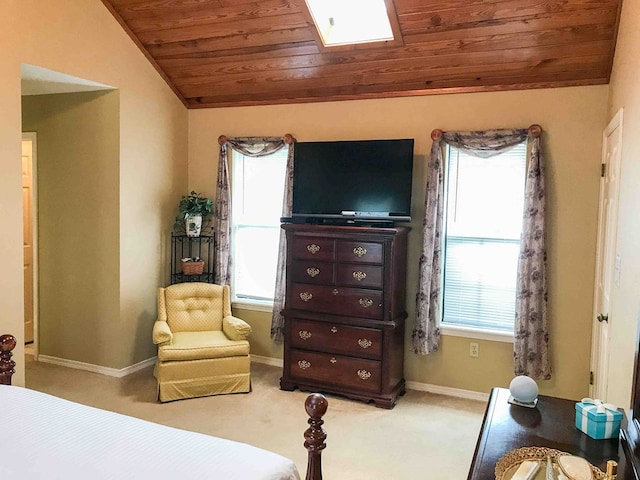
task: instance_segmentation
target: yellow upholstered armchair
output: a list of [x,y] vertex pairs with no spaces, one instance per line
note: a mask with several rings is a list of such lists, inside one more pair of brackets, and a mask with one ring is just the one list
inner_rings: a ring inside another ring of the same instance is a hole
[[238,318],[231,316],[230,287],[206,283],[193,282],[177,284],[158,289],[158,318],[153,327],[153,342],[158,345],[158,358],[154,373],[158,383],[158,397],[161,402],[211,395],[250,391],[250,364],[248,336],[251,331],[250,325]]

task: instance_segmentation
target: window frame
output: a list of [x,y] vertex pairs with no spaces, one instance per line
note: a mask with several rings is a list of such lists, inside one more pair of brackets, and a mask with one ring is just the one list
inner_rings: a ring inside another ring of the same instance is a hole
[[[440,317],[438,322],[441,334],[448,336],[460,337],[499,342],[510,343],[514,343],[514,334],[513,330],[502,330],[483,327],[476,327],[469,325],[457,325],[444,322],[444,301],[445,297],[444,290],[445,286],[446,262],[446,249],[445,244],[447,237],[447,210],[446,206],[443,215],[442,254],[441,258],[442,266],[442,281],[441,283],[443,291],[440,302]],[[446,145],[444,159],[445,175],[444,180],[444,187],[445,201],[449,201],[448,182],[450,151],[454,147],[450,145]],[[523,193],[525,189],[526,176],[531,145],[528,141],[524,141],[525,145],[524,171],[522,187]],[[514,312],[514,322],[515,320],[515,310]]]
[[[235,259],[237,259],[237,243],[235,239],[238,228],[238,223],[236,223],[238,202],[242,202],[241,193],[237,193],[239,178],[244,179],[244,175],[238,174],[237,169],[237,163],[238,156],[242,156],[243,163],[245,158],[252,158],[265,159],[265,157],[252,157],[230,148],[230,160],[229,165],[231,196],[231,239],[230,243],[231,247],[232,263],[231,288],[232,295],[231,302],[233,308],[240,308],[246,310],[265,312],[272,312],[274,303],[274,298],[263,298],[247,296],[238,296],[236,285],[237,278],[236,269],[238,265]],[[283,182],[286,171],[287,165],[288,146],[282,149],[272,153],[271,155],[283,155]],[[240,226],[274,229],[280,232],[280,224],[279,222],[274,225],[244,223]],[[281,218],[281,212],[279,209],[277,218]],[[274,269],[274,283],[275,281],[276,272]],[[281,199],[284,195],[284,184],[283,189]],[[277,250],[275,251],[277,265]]]

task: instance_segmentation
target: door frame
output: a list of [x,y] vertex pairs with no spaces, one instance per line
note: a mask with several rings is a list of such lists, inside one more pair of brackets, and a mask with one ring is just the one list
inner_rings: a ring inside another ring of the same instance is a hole
[[[599,279],[603,272],[604,263],[606,258],[613,258],[615,264],[615,256],[609,257],[604,250],[604,241],[603,230],[605,226],[603,221],[604,181],[601,176],[598,206],[598,222],[596,256],[596,267],[594,281],[594,287],[592,313],[592,333],[590,371],[591,380],[589,387],[589,395],[593,398],[602,398],[606,401],[607,386],[602,383],[608,372],[599,372],[598,368],[604,355],[608,358],[605,364],[608,368],[608,361],[610,345],[601,345],[600,323],[597,319],[600,300],[598,290]],[[601,164],[609,171],[614,170],[620,179],[622,139],[623,131],[623,108],[620,108],[603,131],[602,142]],[[612,197],[616,198],[609,214],[613,217],[610,221],[611,228],[616,232],[618,227],[618,204],[620,185],[619,179]],[[619,140],[617,154],[607,162],[607,153],[610,134],[618,129]],[[615,250],[616,246],[614,241],[609,247]]]
[[34,355],[34,359],[37,360],[38,356],[39,337],[38,333],[39,329],[39,290],[38,251],[38,219],[37,168],[37,132],[22,132],[22,140],[31,141],[32,147],[32,186],[31,190],[32,194],[32,251],[33,273],[33,319],[34,339],[33,343]]

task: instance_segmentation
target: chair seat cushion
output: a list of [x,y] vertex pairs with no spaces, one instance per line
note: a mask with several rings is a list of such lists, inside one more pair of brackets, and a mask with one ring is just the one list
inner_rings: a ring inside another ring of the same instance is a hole
[[159,345],[158,354],[159,361],[176,361],[206,359],[249,355],[249,343],[245,340],[229,340],[222,331],[201,331],[199,332],[177,332],[173,333],[173,338],[170,344]]

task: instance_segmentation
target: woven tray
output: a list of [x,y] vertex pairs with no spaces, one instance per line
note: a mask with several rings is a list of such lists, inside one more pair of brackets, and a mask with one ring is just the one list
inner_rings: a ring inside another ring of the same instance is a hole
[[[571,455],[569,453],[554,449],[543,447],[537,447],[536,446],[519,448],[508,452],[500,458],[496,464],[495,471],[495,476],[496,480],[509,480],[523,461],[528,460],[540,460],[545,461],[549,455],[555,464],[557,457],[564,455]],[[590,464],[594,480],[604,480],[606,476],[604,472],[597,467]],[[545,464],[534,477],[537,480],[538,478],[545,479]]]
[[199,262],[182,262],[182,273],[188,275],[198,275],[203,273],[204,265],[204,260]]

